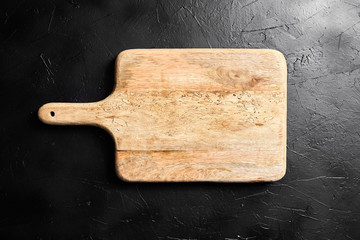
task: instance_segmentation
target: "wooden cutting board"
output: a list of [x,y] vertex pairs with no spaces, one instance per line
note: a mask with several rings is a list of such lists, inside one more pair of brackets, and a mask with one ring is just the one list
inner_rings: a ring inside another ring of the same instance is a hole
[[286,169],[286,106],[287,76],[285,59],[281,53],[275,50],[253,49],[133,49],[120,53],[116,61],[115,87],[111,95],[102,101],[90,103],[47,103],[39,109],[39,117],[44,123],[61,125],[70,124],[93,125],[104,128],[113,136],[116,144],[116,172],[121,179],[132,181],[205,181],[238,182],[274,181],[283,177]]

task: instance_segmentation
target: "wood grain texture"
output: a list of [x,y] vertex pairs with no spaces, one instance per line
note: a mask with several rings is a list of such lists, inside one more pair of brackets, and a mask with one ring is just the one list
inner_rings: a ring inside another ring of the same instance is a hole
[[216,181],[233,182],[274,181],[279,179],[285,174],[286,164],[286,63],[282,54],[273,50],[229,49],[140,49],[123,51],[117,58],[116,65],[115,87],[113,93],[102,101],[91,103],[49,103],[40,108],[39,116],[42,121],[51,124],[86,124],[99,126],[107,130],[113,137],[116,143],[116,169],[119,177],[129,181]]

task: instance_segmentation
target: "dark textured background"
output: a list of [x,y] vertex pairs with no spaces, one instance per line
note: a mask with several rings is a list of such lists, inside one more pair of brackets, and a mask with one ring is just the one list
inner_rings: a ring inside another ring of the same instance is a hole
[[[360,239],[360,143],[360,34],[360,0],[333,1],[327,0],[279,1],[254,0],[244,1],[122,1],[118,0],[24,1],[8,0],[1,2],[0,19],[1,32],[0,67],[1,128],[0,137],[0,239],[9,239],[190,239]],[[286,56],[288,68],[288,167],[286,176],[280,182],[255,184],[173,183],[126,183],[117,179],[114,169],[114,142],[105,131],[92,127],[51,126],[43,124],[37,119],[37,110],[42,104],[53,101],[85,102],[103,99],[112,91],[115,58],[120,51],[132,48],[268,48],[280,50]]]

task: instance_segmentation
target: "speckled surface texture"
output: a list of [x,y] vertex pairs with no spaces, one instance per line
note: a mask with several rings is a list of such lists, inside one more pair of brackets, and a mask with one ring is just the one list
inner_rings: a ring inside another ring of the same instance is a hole
[[[360,56],[360,2],[356,0],[334,1],[267,1],[261,0],[239,1],[76,1],[8,1],[1,2],[0,15],[1,58],[0,71],[1,124],[0,141],[0,235],[9,239],[258,239],[360,239],[360,190],[359,186],[360,160]],[[110,94],[113,86],[115,56],[125,48],[271,48],[283,52],[287,60],[288,70],[288,167],[286,176],[280,182],[255,184],[173,183],[125,183],[116,178],[114,166],[114,142],[105,131],[92,127],[72,127],[50,126],[40,123],[37,117],[37,109],[46,102],[55,101],[83,102],[100,100]]]

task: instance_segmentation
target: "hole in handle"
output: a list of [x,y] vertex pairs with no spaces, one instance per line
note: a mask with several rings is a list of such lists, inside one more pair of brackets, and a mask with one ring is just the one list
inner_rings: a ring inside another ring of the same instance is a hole
[[53,118],[55,116],[55,112],[53,111],[51,111],[50,114]]

